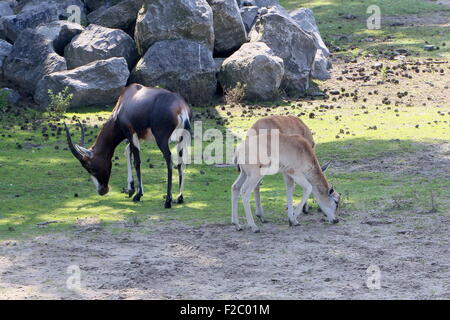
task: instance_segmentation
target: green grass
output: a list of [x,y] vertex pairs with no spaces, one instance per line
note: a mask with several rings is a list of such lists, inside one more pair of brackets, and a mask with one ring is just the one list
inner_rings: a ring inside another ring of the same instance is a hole
[[[126,183],[126,163],[123,154],[123,144],[115,151],[120,160],[115,161],[119,166],[114,165],[111,180],[112,191],[105,197],[98,196],[87,174],[69,152],[63,149],[65,145],[64,135],[51,137],[47,140],[41,138],[40,128],[37,132],[20,130],[13,117],[2,117],[0,134],[11,134],[0,141],[0,239],[18,238],[46,233],[50,230],[66,230],[72,228],[78,219],[89,218],[106,223],[131,219],[141,221],[188,221],[192,223],[228,223],[230,206],[230,187],[237,175],[235,168],[220,168],[204,165],[190,165],[186,173],[185,205],[177,205],[171,210],[163,209],[163,197],[166,185],[165,165],[158,149],[152,144],[145,144],[142,151],[145,196],[142,203],[136,204],[120,192]],[[357,116],[345,116],[355,110],[331,110],[317,118],[308,120],[308,124],[315,133],[318,155],[322,162],[329,159],[344,163],[371,161],[389,155],[400,155],[422,150],[430,143],[440,142],[450,131],[447,123],[428,125],[435,115],[422,108],[408,108],[403,112],[414,115],[396,117],[394,111],[369,109],[369,114]],[[329,177],[334,186],[345,196],[348,210],[378,210],[380,205],[398,196],[409,198],[434,190],[441,212],[446,212],[445,194],[444,190],[450,188],[450,181],[441,179],[410,176],[392,176],[388,173],[374,172],[337,173],[330,169]],[[275,221],[284,219],[283,203],[285,195],[282,180],[279,176],[265,178],[262,189],[263,199],[269,218]],[[239,136],[252,124],[255,118],[242,118],[238,116],[233,118],[228,126],[233,133]],[[430,209],[429,197],[418,197],[417,210],[425,211]],[[98,116],[107,116],[107,113],[82,111],[76,115],[93,120]],[[62,221],[39,229],[37,223],[52,220]],[[32,143],[42,147],[29,149],[24,140],[34,136]],[[351,134],[335,139],[341,128],[348,128]],[[87,138],[92,139],[98,130],[89,128]],[[308,109],[295,106],[290,111],[295,114]],[[336,123],[334,116],[339,113],[344,115],[343,120]],[[208,118],[206,127],[215,127],[214,122]],[[367,126],[378,125],[378,130],[367,130]],[[271,108],[275,113],[283,108]],[[147,158],[154,167],[149,169]],[[17,148],[16,143],[22,144],[22,149]],[[219,116],[223,116],[223,111],[219,111]],[[12,125],[12,129],[3,129]],[[237,108],[233,113],[238,114]]]
[[[363,53],[374,52],[381,50],[386,51],[397,48],[403,48],[422,55],[450,57],[450,46],[449,41],[450,27],[448,22],[450,18],[450,7],[422,0],[354,0],[313,0],[309,1],[295,0],[281,0],[280,3],[289,10],[299,7],[311,8],[314,12],[322,36],[325,41],[338,46],[345,50],[357,46]],[[392,27],[383,17],[390,16],[402,16],[410,14],[422,14],[431,13],[437,11],[445,11],[448,18],[446,27],[416,27],[408,26]],[[367,14],[367,8],[371,5],[378,5],[381,10],[381,30],[368,30],[366,24],[367,19],[371,14]],[[422,48],[426,41],[440,47],[439,51],[425,52]],[[351,37],[351,41],[337,39],[337,35],[346,35]],[[379,41],[369,42],[359,41],[368,37],[373,37]],[[347,20],[342,17],[348,14],[354,15],[357,19]],[[391,40],[383,41],[387,36],[393,36]],[[447,42],[447,46],[442,46],[443,42]]]

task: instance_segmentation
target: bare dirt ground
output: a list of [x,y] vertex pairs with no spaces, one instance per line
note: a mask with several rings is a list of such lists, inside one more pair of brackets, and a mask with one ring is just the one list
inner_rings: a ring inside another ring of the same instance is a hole
[[[112,228],[102,226],[98,221],[81,221],[72,231],[65,234],[52,234],[21,242],[7,241],[0,244],[0,297],[6,299],[450,299],[450,217],[444,212],[418,212],[413,208],[394,214],[385,208],[372,212],[347,213],[345,209],[341,212],[339,225],[329,225],[314,208],[312,213],[301,216],[301,227],[289,228],[282,212],[279,220],[263,224],[261,234],[254,234],[249,230],[238,232],[229,224],[212,224],[199,226],[185,225],[178,222],[129,225],[117,224]],[[450,161],[447,144],[432,147],[419,158],[413,154],[406,162],[406,169],[414,167],[421,161],[427,166],[434,162],[438,171],[447,179]],[[80,267],[81,290],[68,290],[67,283],[69,277],[68,266]],[[368,289],[369,265],[380,269],[380,289]],[[385,157],[384,162],[389,167],[399,159]],[[377,166],[363,170],[381,170]],[[440,158],[436,163],[430,155]],[[392,166],[392,173],[399,169]],[[346,168],[338,166],[338,171]],[[374,159],[372,164],[380,162]]]
[[[65,235],[50,235],[22,243],[3,243],[1,247],[0,268],[0,298],[9,299],[226,299],[450,299],[450,229],[448,216],[433,214],[410,215],[406,213],[397,215],[362,213],[341,216],[341,224],[328,226],[317,213],[302,217],[302,226],[290,229],[287,225],[270,223],[264,225],[260,234],[254,234],[247,230],[238,233],[231,225],[184,226],[179,223],[137,227],[129,234],[115,235],[101,228],[87,228]],[[67,267],[75,264],[81,268],[81,291],[69,291],[65,285],[68,278]],[[369,289],[366,284],[369,275],[366,271],[370,265],[379,266],[381,274],[381,289]]]
[[449,21],[450,13],[446,11],[441,12],[437,12],[416,14],[403,15],[389,16],[383,16],[383,23],[389,26],[394,23],[398,26],[416,26],[439,27],[444,27],[449,26]]

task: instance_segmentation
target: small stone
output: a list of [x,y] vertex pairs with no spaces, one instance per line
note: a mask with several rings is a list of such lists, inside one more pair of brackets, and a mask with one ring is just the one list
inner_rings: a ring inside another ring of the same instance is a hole
[[433,51],[438,49],[436,46],[432,45],[424,45],[424,50],[427,51]]

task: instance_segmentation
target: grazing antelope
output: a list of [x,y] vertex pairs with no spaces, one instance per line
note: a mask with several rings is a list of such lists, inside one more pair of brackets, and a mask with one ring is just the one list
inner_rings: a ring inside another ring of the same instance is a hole
[[[259,135],[247,138],[237,149],[235,156],[235,160],[240,170],[240,174],[232,187],[232,222],[238,230],[242,230],[238,220],[238,199],[241,194],[248,224],[254,232],[259,232],[252,215],[250,204],[251,194],[259,184],[262,178],[266,175],[280,172],[284,175],[287,192],[288,216],[290,226],[299,225],[297,219],[311,192],[317,200],[321,208],[331,223],[337,223],[336,212],[338,208],[340,196],[334,190],[325,177],[310,143],[300,135],[285,135],[259,134]],[[292,202],[295,183],[301,185],[305,192],[300,203],[294,210]],[[273,149],[273,144],[278,144],[278,150]],[[278,163],[276,167],[268,170],[274,163]],[[254,162],[247,159],[253,155]]]
[[[315,143],[311,131],[303,121],[297,117],[292,115],[272,115],[258,120],[254,124],[248,131],[247,136],[256,135],[260,133],[270,133],[270,131],[275,129],[279,130],[279,133],[289,135],[301,135],[314,149]],[[260,184],[258,184],[254,190],[254,194],[256,206],[256,216],[264,223],[266,222],[260,198]],[[305,214],[309,212],[309,207],[307,201],[306,201],[302,209]],[[326,171],[330,164],[330,161],[322,167],[322,171]],[[308,192],[307,190],[303,190],[304,194]]]
[[[179,188],[178,203],[183,203],[183,172],[185,165],[183,161],[183,147],[190,143],[190,134],[191,128],[190,123],[192,116],[191,110],[183,98],[177,94],[163,89],[146,87],[138,84],[130,84],[121,94],[109,120],[105,123],[94,144],[88,149],[84,148],[84,129],[81,123],[81,145],[74,145],[67,125],[65,126],[69,148],[74,156],[79,160],[81,164],[90,174],[99,194],[104,195],[108,193],[109,189],[108,183],[111,175],[112,159],[115,149],[123,140],[127,140],[128,144],[125,150],[125,154],[127,158],[128,174],[127,192],[130,198],[135,193],[133,201],[139,202],[144,193],[140,167],[141,163],[140,156],[140,140],[155,140],[165,159],[168,173],[167,194],[165,201],[165,208],[170,208],[172,200],[172,157],[168,142],[180,141],[177,147],[177,166],[179,177]],[[136,195],[132,170],[132,163],[133,159],[136,172],[138,185]],[[180,138],[178,129],[185,130]]]

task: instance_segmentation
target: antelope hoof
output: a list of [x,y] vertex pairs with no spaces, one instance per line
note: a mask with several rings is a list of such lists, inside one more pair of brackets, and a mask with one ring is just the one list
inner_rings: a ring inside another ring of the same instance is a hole
[[308,214],[309,212],[309,206],[305,204],[303,207],[302,211],[304,214]]
[[289,220],[289,226],[292,227],[299,226],[300,225],[298,221],[291,222],[293,221]]
[[258,227],[254,226],[255,227],[251,227],[252,231],[255,233],[260,233],[260,229]]
[[137,194],[133,197],[133,201],[136,202],[140,202],[140,200],[142,196],[142,195]]
[[132,182],[130,183],[130,187],[128,190],[128,186],[126,190],[128,194],[129,198],[131,198],[135,193],[135,191],[134,182]]
[[167,210],[168,209],[172,207],[171,201],[166,201],[164,206]]
[[236,231],[242,231],[243,230],[241,226],[237,223],[232,223],[235,225]]
[[179,204],[183,204],[184,202],[184,200],[183,195],[180,195],[177,199],[177,203]]

